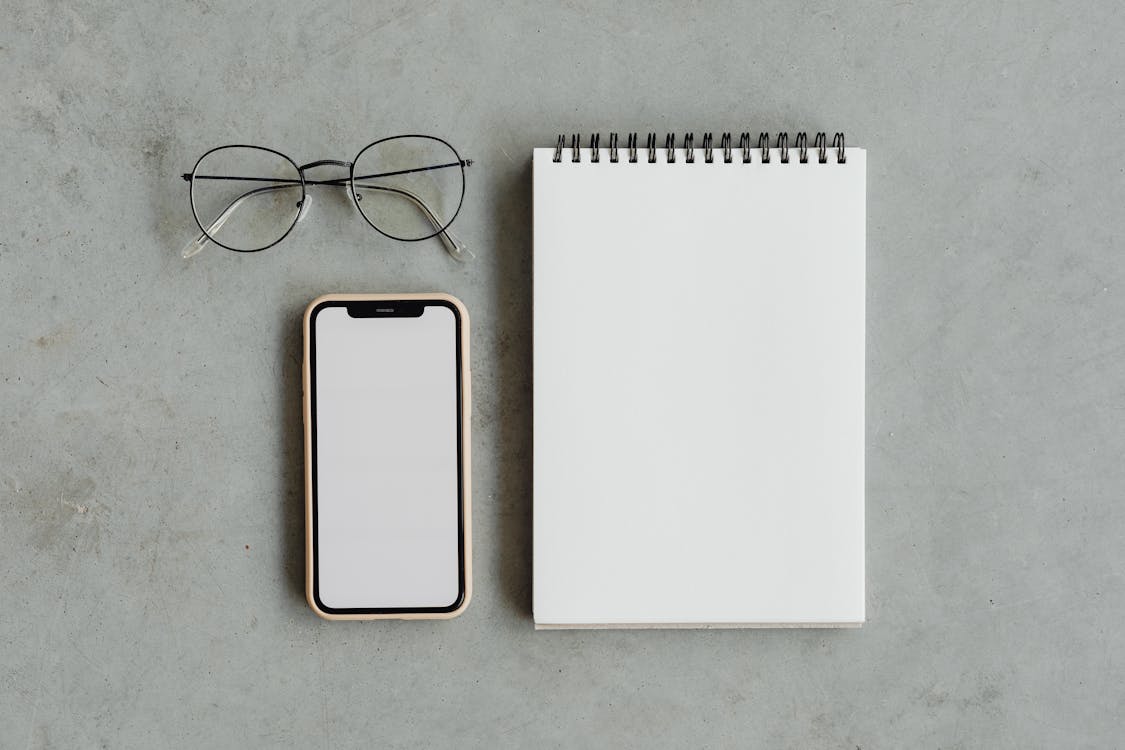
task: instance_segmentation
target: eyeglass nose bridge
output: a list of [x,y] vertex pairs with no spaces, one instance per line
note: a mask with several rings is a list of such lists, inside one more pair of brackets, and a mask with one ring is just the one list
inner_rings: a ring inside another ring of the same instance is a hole
[[[348,169],[352,168],[353,164],[352,162],[337,160],[326,159],[324,160],[319,160],[298,166],[298,169],[303,179],[306,171],[312,169],[323,166],[336,166]],[[302,222],[308,214],[311,204],[310,198],[306,195],[299,204],[299,210],[296,222]],[[333,181],[327,184],[337,184]]]
[[350,162],[337,160],[318,160],[298,167],[298,169],[302,174],[307,170],[321,166],[337,166],[351,169],[354,163]]

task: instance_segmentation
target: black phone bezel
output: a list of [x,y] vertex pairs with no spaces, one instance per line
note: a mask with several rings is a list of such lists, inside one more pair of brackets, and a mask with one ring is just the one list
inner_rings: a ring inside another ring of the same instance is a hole
[[[308,325],[309,347],[309,395],[310,422],[308,432],[311,443],[310,457],[311,467],[311,535],[313,570],[313,598],[316,606],[326,614],[339,615],[450,614],[463,607],[467,595],[466,564],[464,448],[464,374],[462,344],[462,316],[458,307],[451,301],[439,298],[428,299],[376,299],[354,300],[330,299],[317,304],[310,312]],[[316,389],[316,320],[322,310],[332,307],[345,307],[352,317],[372,318],[391,317],[420,317],[428,306],[444,307],[452,311],[455,322],[455,362],[457,398],[457,463],[458,579],[458,595],[450,605],[438,607],[396,607],[340,608],[326,605],[320,597],[318,519],[318,491]]]

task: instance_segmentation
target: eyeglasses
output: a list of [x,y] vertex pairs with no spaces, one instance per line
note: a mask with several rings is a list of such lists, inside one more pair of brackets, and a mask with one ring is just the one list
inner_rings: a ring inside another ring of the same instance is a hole
[[[193,214],[202,233],[182,250],[184,259],[199,253],[209,242],[236,252],[259,252],[280,243],[309,212],[308,186],[346,188],[356,208],[371,227],[391,239],[412,242],[438,237],[450,255],[460,261],[473,254],[447,230],[461,209],[465,190],[464,169],[472,164],[443,139],[423,135],[401,135],[379,140],[363,148],[353,161],[320,160],[298,166],[293,159],[277,151],[259,146],[231,145],[211,149],[198,160],[192,172],[182,176],[189,184]],[[348,168],[349,176],[330,179],[309,179],[307,171],[328,166]]]

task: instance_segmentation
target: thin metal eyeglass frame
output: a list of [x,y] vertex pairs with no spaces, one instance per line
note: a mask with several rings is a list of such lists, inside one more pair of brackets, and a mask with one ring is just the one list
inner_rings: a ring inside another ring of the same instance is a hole
[[[405,242],[416,242],[439,237],[450,254],[459,260],[464,248],[447,230],[456,218],[463,204],[466,189],[465,168],[473,164],[472,160],[463,159],[453,146],[443,139],[428,135],[408,134],[384,138],[367,145],[358,153],[354,161],[320,160],[298,166],[292,158],[274,149],[247,144],[230,144],[210,149],[197,160],[192,172],[183,174],[182,178],[190,183],[189,194],[193,215],[202,234],[195,242],[201,245],[208,241],[233,252],[252,253],[264,251],[278,244],[288,236],[307,210],[307,185],[346,187],[359,213],[372,228],[388,238]],[[369,217],[360,204],[362,199],[356,192],[356,180],[365,180],[454,167],[459,167],[461,175],[461,191],[457,207],[448,221],[442,222],[437,215],[421,197],[408,190],[383,186],[359,184],[360,188],[398,193],[415,204],[435,229],[433,233],[420,237],[400,237],[383,230]],[[278,239],[259,248],[249,249],[234,248],[219,241],[210,233],[220,228],[242,201],[251,196],[263,192],[284,189],[288,186],[300,184],[301,197],[297,204],[298,209],[292,221]],[[403,138],[418,138],[436,141],[447,147],[457,159],[453,162],[403,170],[359,176],[355,176],[355,165],[366,151],[380,144]],[[281,157],[293,167],[298,179],[197,174],[200,165],[211,153],[228,148],[242,148],[263,151]],[[209,224],[211,232],[203,225],[195,201],[194,186],[197,179],[273,182],[269,187],[251,190],[236,198]],[[349,168],[349,177],[324,180],[310,180],[305,177],[306,170],[329,165]]]

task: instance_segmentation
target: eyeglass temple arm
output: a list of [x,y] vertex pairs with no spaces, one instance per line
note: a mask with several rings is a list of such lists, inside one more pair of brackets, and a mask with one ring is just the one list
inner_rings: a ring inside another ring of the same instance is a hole
[[416,205],[426,217],[435,230],[439,231],[438,235],[449,254],[457,260],[464,261],[466,253],[469,257],[475,257],[469,248],[446,229],[442,229],[444,223],[429,206],[422,197],[404,188],[396,188],[359,183],[354,183],[354,188],[371,189],[397,194],[403,196]]
[[[474,256],[467,246],[447,229],[442,229],[443,223],[421,197],[406,190],[372,185],[356,185],[359,187],[386,191],[403,195],[417,206],[438,233],[439,238],[448,253],[459,261],[465,260],[465,255]],[[251,190],[243,194],[230,203],[208,227],[182,250],[181,255],[186,259],[195,256],[211,241],[209,237],[220,229],[246,199],[252,196],[273,191],[292,188],[291,183],[281,185],[272,185]],[[318,184],[342,187],[347,187],[346,181],[338,183],[327,181]],[[305,215],[307,208],[302,204],[298,217],[298,221]],[[191,175],[185,175],[189,180]]]
[[186,259],[192,257],[201,251],[211,241],[209,235],[213,234],[221,228],[243,202],[251,196],[283,189],[292,189],[295,185],[272,185],[251,190],[235,198],[204,231],[182,249],[181,256]]

